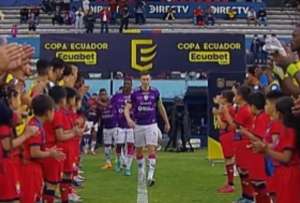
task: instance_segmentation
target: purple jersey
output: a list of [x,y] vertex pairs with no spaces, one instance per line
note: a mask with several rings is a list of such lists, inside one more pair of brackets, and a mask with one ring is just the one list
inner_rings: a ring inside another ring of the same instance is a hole
[[108,105],[101,109],[101,121],[103,125],[103,128],[107,128],[108,129],[117,127],[117,114],[116,109],[112,103],[110,102]]
[[119,92],[115,94],[112,99],[112,102],[116,109],[117,113],[118,123],[118,127],[123,128],[129,128],[127,121],[124,114],[124,110],[126,103],[130,101],[131,97],[131,94],[127,95],[121,92]]
[[139,88],[134,91],[131,96],[131,101],[133,109],[133,114],[135,121],[138,125],[147,125],[152,124],[157,122],[157,105],[160,98],[160,94],[158,90],[154,88],[150,87],[151,88],[147,91],[143,91],[140,86]]

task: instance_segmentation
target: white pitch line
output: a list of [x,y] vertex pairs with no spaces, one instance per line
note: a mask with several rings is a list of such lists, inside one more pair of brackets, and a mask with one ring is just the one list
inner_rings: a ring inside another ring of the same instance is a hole
[[138,175],[138,179],[137,183],[138,181],[137,188],[137,203],[148,203],[148,193],[147,189],[145,173],[142,174],[144,175]]

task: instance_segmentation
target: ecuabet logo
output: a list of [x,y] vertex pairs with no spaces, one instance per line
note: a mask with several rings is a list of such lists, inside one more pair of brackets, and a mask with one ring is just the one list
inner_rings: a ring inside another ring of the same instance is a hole
[[131,67],[135,70],[142,72],[147,72],[153,69],[153,62],[156,55],[156,50],[157,46],[153,41],[152,39],[135,39],[131,41]]

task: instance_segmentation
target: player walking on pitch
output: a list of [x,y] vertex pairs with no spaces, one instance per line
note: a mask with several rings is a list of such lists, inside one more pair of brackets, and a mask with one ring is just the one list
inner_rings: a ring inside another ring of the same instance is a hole
[[118,130],[117,134],[115,138],[116,148],[116,155],[117,159],[115,167],[116,172],[120,172],[121,168],[124,164],[125,166],[125,172],[124,172],[126,176],[130,176],[131,174],[131,166],[134,154],[134,133],[132,128],[129,128],[128,124],[124,115],[124,110],[126,103],[131,100],[130,99],[132,91],[132,79],[128,77],[124,79],[124,81],[123,86],[121,91],[117,92],[112,98],[112,100],[117,110],[118,126]]
[[[147,147],[148,151],[148,171],[147,182],[149,186],[153,186],[155,182],[154,178],[154,174],[156,165],[156,148],[158,144],[159,133],[160,131],[157,124],[157,108],[165,123],[164,129],[166,133],[170,130],[170,126],[168,118],[158,90],[150,86],[151,76],[148,74],[142,74],[140,79],[141,83],[141,86],[134,90],[131,96],[130,101],[126,104],[124,112],[126,119],[128,123],[129,127],[134,128],[135,144],[136,148],[136,152],[138,167],[138,179],[142,181],[145,176],[145,162],[143,152],[144,147]],[[131,109],[133,112],[133,118],[131,118],[130,113]]]

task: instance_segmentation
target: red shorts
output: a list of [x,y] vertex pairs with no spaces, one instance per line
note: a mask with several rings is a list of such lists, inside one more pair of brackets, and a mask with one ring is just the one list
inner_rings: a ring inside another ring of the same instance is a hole
[[45,181],[52,184],[57,184],[61,182],[63,173],[63,161],[59,161],[53,158],[49,157],[44,159],[40,161],[42,168],[43,176]]
[[282,166],[276,167],[275,173],[274,176],[276,177],[276,181],[278,181],[278,186],[276,189],[276,203],[300,203],[300,194],[299,190],[300,186],[300,165],[296,165],[292,166]]
[[242,140],[238,141],[235,141],[235,153],[236,163],[239,168],[245,171],[248,171],[250,163],[248,159],[248,157],[250,157],[252,153],[251,149],[248,149],[247,146],[249,145],[249,141],[247,140]]
[[21,174],[22,178],[21,185],[21,203],[31,203],[36,202],[39,197],[41,197],[43,189],[43,179],[42,170],[40,164],[33,162],[29,162],[21,165]]
[[63,162],[63,172],[66,173],[72,173],[74,170],[75,162],[76,159],[74,151],[72,142],[68,141],[59,145],[59,148],[62,148],[64,153],[65,153],[65,160]]
[[235,153],[234,136],[234,132],[228,132],[226,133],[222,133],[220,136],[220,142],[222,147],[224,158],[229,158],[233,157]]
[[0,202],[7,202],[20,199],[20,186],[19,171],[17,166],[15,162],[9,158],[0,161]]
[[255,153],[252,150],[251,152],[253,153],[249,153],[248,162],[251,163],[248,167],[249,176],[251,180],[257,180],[262,181],[267,179],[267,176],[265,168],[265,161],[264,156],[263,154]]
[[272,176],[267,177],[267,188],[270,193],[276,193],[277,183],[276,175],[275,177],[274,175]]

